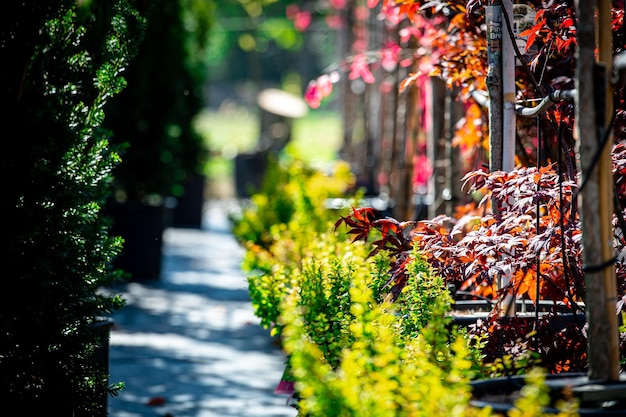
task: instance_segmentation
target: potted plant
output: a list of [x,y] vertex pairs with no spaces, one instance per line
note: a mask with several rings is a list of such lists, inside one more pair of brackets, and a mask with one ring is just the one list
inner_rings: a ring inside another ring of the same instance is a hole
[[[562,190],[557,187],[558,175],[549,168],[539,170],[531,168],[517,170],[510,173],[477,171],[466,175],[466,182],[475,184],[469,189],[481,193],[483,204],[490,202],[497,204],[505,199],[510,203],[499,212],[499,219],[480,206],[457,219],[442,215],[431,220],[402,222],[383,216],[373,208],[355,208],[351,214],[340,219],[337,224],[345,223],[356,240],[373,239],[373,255],[383,251],[392,260],[387,285],[392,301],[406,289],[406,256],[417,247],[432,268],[443,277],[455,298],[451,315],[456,325],[462,325],[486,341],[482,349],[486,363],[502,363],[502,357],[508,357],[511,369],[501,368],[497,372],[516,372],[527,367],[529,358],[540,358],[542,364],[549,372],[584,371],[586,367],[585,305],[581,291],[585,284],[573,279],[569,281],[565,277],[583,276],[580,261],[580,224],[576,215],[559,224],[560,207],[569,207],[576,188],[572,182],[562,183]],[[493,278],[510,271],[508,284],[502,285]],[[536,247],[546,248],[546,254],[532,250]],[[472,300],[460,299],[457,289]],[[520,335],[529,335],[527,339],[520,341]],[[534,215],[541,205],[541,216]],[[514,305],[507,310],[507,303]],[[471,308],[471,316],[465,313]]]
[[[525,166],[538,166],[503,173],[494,168],[490,174],[476,170],[467,178],[488,185],[486,199],[480,209],[487,209],[491,203],[493,212],[476,213],[450,225],[439,218],[417,224],[382,218],[374,211],[359,209],[341,220],[351,227],[357,238],[367,238],[374,228],[378,232],[375,249],[391,255],[390,272],[386,287],[392,300],[399,298],[407,283],[406,269],[409,250],[415,242],[408,237],[413,233],[425,255],[448,280],[491,300],[493,305],[486,333],[502,362],[499,372],[522,372],[528,368],[527,356],[518,354],[531,347],[550,364],[550,373],[586,368],[587,342],[582,311],[596,306],[583,302],[592,290],[584,285],[580,240],[596,232],[592,227],[584,234],[577,214],[576,157],[586,163],[596,151],[575,155],[572,133],[573,106],[566,104],[544,117],[521,122],[519,159]],[[416,71],[400,85],[404,89],[430,71],[430,75],[440,75],[450,85],[460,86],[462,97],[468,99],[472,89],[483,89],[488,71],[493,70],[484,59],[486,47],[483,1],[423,2],[409,1],[368,2],[375,6],[382,2],[380,13],[397,22],[408,16],[410,28],[400,34],[413,33],[415,43],[411,44]],[[523,65],[516,83],[522,87],[517,97],[528,101],[556,88],[574,86],[572,52],[579,32],[573,33],[577,20],[584,16],[571,13],[571,6],[565,2],[547,2],[527,35],[530,42],[544,37],[550,41],[540,46],[541,52],[531,66]],[[350,80],[360,79],[363,91],[374,79],[369,66],[373,53],[365,54],[362,50],[352,56]],[[484,150],[486,131],[476,127],[484,126],[485,114],[475,111],[463,120],[463,125],[472,127],[473,141],[462,142],[466,148]],[[516,310],[518,297],[525,307],[531,301],[535,311],[528,317],[510,315],[511,307]],[[563,306],[570,309],[572,328],[565,328],[561,321],[556,329],[550,326],[565,316],[561,310]],[[601,29],[622,27],[621,12],[616,9],[613,22],[605,20]],[[597,108],[589,108],[582,116],[593,118],[594,113],[613,115],[612,109],[604,111],[596,101]],[[602,235],[603,246],[610,243],[615,236],[622,245],[623,235],[610,229],[609,235]],[[600,262],[592,258],[590,263],[606,269],[613,256],[603,256]],[[597,118],[592,128],[579,135],[585,138],[597,138]],[[540,314],[541,296],[551,304],[549,314]],[[590,103],[602,94],[586,94],[580,101]],[[604,199],[614,184],[605,184],[599,198]],[[518,366],[510,368],[504,359],[514,357]],[[587,78],[581,84],[586,87],[594,85],[597,80]],[[613,36],[622,42],[617,48],[624,48],[621,30]],[[417,146],[420,132],[410,132],[417,137],[409,146]],[[593,174],[592,169],[582,169],[583,178]],[[364,21],[358,33],[366,33],[367,27]],[[600,303],[612,310],[612,302],[606,303],[606,298]],[[587,10],[586,18],[594,17],[594,10]],[[542,349],[557,341],[557,348]],[[562,352],[566,352],[572,357],[563,361]],[[558,161],[557,171],[548,161]],[[585,253],[589,253],[594,245],[587,244]],[[364,38],[359,38],[360,47],[367,43]],[[533,68],[543,68],[540,73],[533,73]],[[603,217],[606,222],[612,220],[610,214]],[[491,156],[497,154],[497,149],[491,148]],[[518,54],[518,59],[525,65],[524,58]],[[476,159],[476,167],[484,162]],[[616,101],[623,102],[621,93]],[[454,141],[466,140],[457,136]],[[588,210],[588,218],[595,214]]]
[[[528,182],[519,175],[521,170],[485,173],[478,170],[471,179],[483,174],[494,181],[482,209],[493,203],[493,212],[472,213],[460,222],[450,216],[418,224],[417,238],[426,255],[448,279],[497,302],[491,318],[501,321],[516,306],[519,296],[524,307],[530,300],[538,313],[542,297],[553,305],[549,314],[533,314],[528,317],[505,318],[522,332],[512,332],[509,345],[501,338],[493,338],[500,356],[503,346],[509,346],[510,352],[523,351],[514,341],[530,333],[534,340],[527,345],[540,350],[541,335],[536,332],[540,323],[545,324],[545,342],[554,342],[554,322],[566,317],[560,309],[569,306],[570,328],[556,335],[558,340],[574,357],[574,361],[559,363],[556,355],[552,357],[551,372],[586,368],[585,311],[590,311],[583,298],[589,294],[583,278],[580,240],[585,238],[577,215],[576,158],[586,161],[596,155],[592,150],[576,155],[572,135],[573,105],[566,103],[554,108],[545,116],[517,121],[520,150],[515,155],[524,166],[537,165]],[[412,56],[421,68],[402,82],[401,89],[417,83],[430,67],[430,75],[440,75],[447,84],[461,87],[461,99],[470,103],[471,90],[484,88],[486,75],[493,69],[484,58],[487,47],[484,30],[485,12],[480,2],[451,2],[440,4],[407,1],[395,6],[383,1],[382,13],[392,21],[407,18],[419,50],[427,53]],[[535,22],[522,36],[528,36],[528,45],[539,51],[531,65],[526,65],[526,57],[517,51],[517,58],[521,64],[515,81],[518,88],[517,97],[529,100],[559,88],[574,88],[574,66],[563,64],[573,59],[576,15],[565,1],[542,5]],[[497,125],[501,120],[487,120],[487,115],[467,111],[463,125],[455,134],[455,141],[472,150],[487,148],[484,138],[487,131],[475,126]],[[378,225],[389,231],[386,241],[399,240],[395,228],[408,234],[414,226],[399,222],[391,226],[377,219]],[[555,161],[556,178],[552,186],[539,184],[551,168],[549,161]],[[615,29],[623,23],[617,12],[601,26]],[[403,274],[398,273],[390,284],[397,289],[402,287]],[[601,239],[605,245],[614,238],[610,226]],[[588,118],[592,111],[603,112],[598,101],[597,109],[589,108],[581,113]],[[579,136],[596,137],[596,125]],[[615,36],[618,50],[623,47],[623,37]],[[601,197],[606,197],[613,184],[606,185]],[[490,164],[499,149],[491,147]],[[589,93],[581,101],[586,104],[592,104]],[[616,95],[616,103],[623,107],[622,95]],[[493,334],[500,336],[502,328],[493,327]],[[497,144],[498,135],[492,135],[490,145]],[[358,67],[362,75],[373,67]],[[582,84],[586,87],[594,83],[588,77]],[[583,177],[593,174],[591,170],[582,169]],[[620,128],[616,132],[623,133],[621,118],[617,118]],[[592,227],[585,236],[597,235]],[[618,253],[622,244],[617,230]],[[594,217],[593,210],[588,210],[587,217]],[[611,222],[611,215],[605,213],[605,220]],[[505,35],[512,30],[501,26]],[[588,254],[594,244],[586,244]],[[560,351],[551,347],[550,355]],[[564,196],[549,196],[556,191]],[[603,258],[612,259],[605,251]],[[490,111],[498,103],[492,101]],[[476,160],[476,167],[484,161]],[[559,32],[556,27],[567,28]],[[609,312],[608,318],[616,318]]]
[[[127,88],[107,105],[105,124],[113,133],[112,143],[119,147],[121,162],[114,171],[113,192],[107,208],[114,221],[113,233],[124,237],[124,249],[117,261],[117,266],[128,272],[133,279],[158,279],[161,273],[162,231],[173,222],[177,198],[183,197],[186,190],[200,192],[200,196],[185,195],[186,200],[195,202],[193,222],[201,221],[203,199],[202,180],[203,167],[208,153],[202,138],[194,129],[192,120],[203,106],[203,93],[204,67],[198,57],[203,49],[212,13],[212,3],[181,0],[162,0],[150,3],[147,30],[137,56],[127,70]],[[191,210],[183,207],[175,217],[176,221],[191,224],[191,219],[181,219],[180,214]],[[196,22],[199,31],[194,31],[185,24],[187,18]]]
[[276,327],[280,302],[291,286],[290,272],[298,267],[305,258],[311,255],[313,250],[311,236],[328,231],[336,216],[336,211],[327,208],[325,204],[328,199],[345,195],[353,184],[353,177],[346,163],[338,162],[329,173],[311,167],[297,159],[282,162],[270,157],[261,188],[257,193],[251,196],[250,203],[243,206],[240,213],[231,215],[234,235],[246,251],[242,267],[248,274],[249,293],[257,316],[261,318],[261,324],[272,329],[272,335],[278,335],[280,329]]
[[[580,197],[581,229],[583,250],[580,258],[585,262],[584,277],[588,340],[586,346],[588,368],[583,375],[563,375],[555,381],[551,396],[558,399],[564,387],[581,402],[581,415],[622,415],[626,407],[623,400],[626,386],[620,373],[622,365],[621,338],[623,328],[618,327],[618,314],[623,308],[624,276],[622,262],[614,255],[623,251],[624,222],[623,203],[623,147],[620,143],[621,131],[616,130],[617,144],[611,143],[611,134],[618,113],[612,113],[613,105],[623,108],[623,101],[618,98],[611,100],[612,88],[606,89],[593,84],[595,77],[587,65],[598,59],[601,64],[611,66],[614,52],[610,24],[617,24],[611,13],[611,2],[602,1],[597,5],[590,3],[578,3],[575,10],[569,8],[566,16],[574,13],[578,18],[576,29],[577,33],[577,95],[575,129],[577,136],[577,156],[580,161],[581,187],[585,187]],[[592,140],[598,127],[606,122],[610,123],[601,141]],[[604,95],[606,102],[586,101],[590,94]],[[606,119],[589,117],[591,111],[606,115]],[[499,402],[504,408],[510,405],[508,399]],[[600,28],[596,39],[596,25]],[[593,16],[597,12],[597,23]]]
[[5,148],[1,156],[0,169],[7,182],[1,204],[6,219],[4,264],[6,296],[0,308],[0,386],[3,407],[26,415],[107,416],[106,398],[116,387],[110,384],[104,353],[108,348],[108,327],[100,327],[101,319],[122,306],[120,295],[101,291],[120,277],[111,269],[111,261],[119,250],[119,240],[108,235],[108,222],[100,213],[109,191],[110,174],[117,158],[108,145],[108,132],[101,127],[103,104],[123,88],[122,71],[133,55],[143,27],[143,18],[132,0],[83,2],[57,0],[43,3],[13,2],[2,11],[0,35],[0,54],[2,61],[3,141]]
[[[471,405],[472,389],[469,383],[480,370],[479,353],[466,334],[457,332],[449,326],[450,295],[442,279],[434,274],[419,252],[413,251],[406,260],[406,289],[391,303],[384,290],[387,277],[388,258],[377,256],[368,259],[347,253],[319,251],[303,268],[296,279],[299,285],[282,300],[280,321],[283,328],[284,347],[289,356],[289,374],[296,400],[295,406],[302,415],[375,415],[381,413],[386,416],[431,415],[489,416],[495,413]],[[539,415],[535,410],[546,405],[544,381],[539,377],[524,380],[532,389],[523,393],[515,402],[524,415]],[[575,405],[564,402],[563,409],[575,414]],[[319,236],[332,247],[336,244],[330,238]]]

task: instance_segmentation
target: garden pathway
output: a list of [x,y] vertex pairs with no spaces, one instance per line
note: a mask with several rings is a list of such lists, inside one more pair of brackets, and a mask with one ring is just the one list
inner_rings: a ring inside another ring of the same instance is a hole
[[254,315],[247,291],[245,276],[240,267],[243,251],[232,235],[227,217],[228,202],[220,201],[208,204],[202,229],[168,228],[164,234],[164,254],[162,278],[155,282],[129,282],[117,289],[127,301],[127,305],[114,315],[115,324],[110,337],[110,382],[123,381],[127,385],[117,396],[109,398],[108,409],[110,417],[290,417],[298,415],[296,410],[287,405],[287,396],[273,394],[282,373],[285,356]]

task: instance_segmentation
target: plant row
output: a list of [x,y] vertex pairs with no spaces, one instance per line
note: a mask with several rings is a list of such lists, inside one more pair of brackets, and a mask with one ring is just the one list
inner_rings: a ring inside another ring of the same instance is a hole
[[[293,401],[301,416],[495,415],[489,408],[476,407],[472,401],[471,381],[523,372],[530,377],[511,415],[539,416],[550,400],[543,380],[545,373],[585,368],[584,323],[563,319],[563,315],[585,307],[575,291],[562,286],[558,292],[540,278],[550,271],[556,284],[565,271],[546,256],[526,262],[523,255],[542,241],[549,255],[554,247],[561,249],[560,233],[575,241],[578,227],[573,218],[568,230],[559,228],[556,216],[550,233],[549,217],[560,200],[545,195],[536,219],[537,200],[524,197],[523,189],[535,196],[538,183],[559,180],[549,168],[490,175],[474,173],[468,177],[473,195],[482,194],[484,201],[453,219],[443,217],[415,223],[398,221],[365,204],[354,184],[352,176],[342,163],[327,172],[305,167],[301,162],[292,161],[272,162],[263,187],[233,219],[234,233],[246,250],[244,269],[248,271],[249,292],[255,312],[274,337],[279,337],[288,358],[282,387],[293,385]],[[528,300],[530,308],[539,312],[538,296],[552,301],[541,315],[516,312],[506,314],[502,306],[507,299]],[[489,309],[469,322],[460,319],[461,295],[485,301]],[[514,186],[520,192],[508,193],[506,208],[494,219],[486,208],[501,189]],[[508,284],[500,285],[494,277],[505,267],[495,262],[496,252],[506,251],[510,252]],[[576,401],[559,404],[563,415],[576,415]],[[552,270],[533,275],[533,270],[543,262],[553,262]],[[341,197],[346,204],[330,208],[328,201]],[[496,228],[510,228],[508,247],[505,233],[495,234]],[[557,197],[573,193],[572,184],[562,184],[566,190]],[[544,238],[552,233],[554,240]]]

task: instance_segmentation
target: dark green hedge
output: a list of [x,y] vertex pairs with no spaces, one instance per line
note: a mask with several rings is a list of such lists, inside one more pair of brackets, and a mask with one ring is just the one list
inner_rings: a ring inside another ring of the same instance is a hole
[[108,235],[108,225],[99,212],[109,193],[110,173],[117,159],[108,143],[109,133],[101,127],[105,102],[123,89],[122,70],[132,57],[144,31],[144,19],[131,0],[72,0],[18,1],[10,0],[3,3],[0,15],[0,97],[2,104],[0,131],[0,175],[4,184],[0,201],[3,227],[2,264],[2,288],[0,304],[0,398],[3,409],[21,415],[89,416],[106,415],[104,407],[109,382],[105,370],[97,360],[102,341],[94,327],[99,318],[122,306],[119,296],[99,292],[117,278],[109,266],[121,243]]

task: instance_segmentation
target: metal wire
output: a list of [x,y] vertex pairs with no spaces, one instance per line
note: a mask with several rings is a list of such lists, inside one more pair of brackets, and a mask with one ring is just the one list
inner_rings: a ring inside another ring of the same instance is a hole
[[[541,99],[537,106],[527,107],[520,104],[516,104],[515,107],[516,114],[523,117],[536,117],[547,110],[553,105],[561,101],[573,101],[578,93],[576,89],[571,90],[555,90],[547,96]],[[479,90],[473,90],[471,93],[472,98],[480,105],[486,108],[489,108],[489,98],[486,92]]]
[[556,90],[552,92],[547,96],[543,98],[537,106],[531,107],[527,107],[520,105],[515,105],[515,110],[518,115],[524,117],[535,117],[539,114],[545,111],[553,105],[561,101],[573,101],[576,96],[577,92],[576,88],[571,90]]

